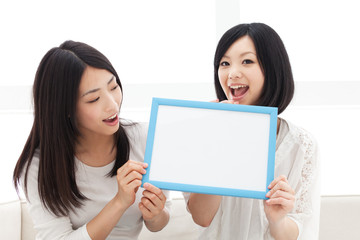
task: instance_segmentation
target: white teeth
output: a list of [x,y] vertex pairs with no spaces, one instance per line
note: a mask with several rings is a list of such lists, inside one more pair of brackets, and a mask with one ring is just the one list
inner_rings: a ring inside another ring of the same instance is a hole
[[110,120],[114,119],[117,115],[118,114],[114,114],[114,115],[108,118],[108,120]]
[[237,89],[247,87],[247,85],[235,85],[237,86],[233,85],[235,86],[228,86],[232,89]]

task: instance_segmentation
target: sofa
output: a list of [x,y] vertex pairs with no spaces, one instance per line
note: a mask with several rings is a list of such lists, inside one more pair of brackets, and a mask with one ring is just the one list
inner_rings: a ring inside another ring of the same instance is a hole
[[[27,210],[27,205],[25,200],[17,200],[3,203],[0,203],[0,240],[34,240],[35,238],[36,232],[33,227],[32,221]],[[144,226],[139,236],[139,240],[160,240],[164,239],[179,240],[187,240],[196,239],[197,231],[201,228],[193,222],[190,214],[186,211],[185,202],[183,198],[172,198],[171,215],[171,219],[165,228],[161,231],[155,233],[151,232]]]
[[[319,240],[337,240],[342,239],[351,240],[360,239],[360,195],[342,195],[338,196],[321,196],[320,227]],[[35,239],[35,231],[31,220],[27,210],[26,202],[22,200],[0,203],[0,224],[1,228],[0,235],[0,239],[9,240],[31,240]],[[172,209],[170,222],[162,231],[155,233],[150,232],[144,227],[139,236],[139,240],[160,240],[164,239],[179,240],[189,240],[196,239],[200,227],[193,222],[191,216],[186,210],[183,198],[175,198],[172,202]]]

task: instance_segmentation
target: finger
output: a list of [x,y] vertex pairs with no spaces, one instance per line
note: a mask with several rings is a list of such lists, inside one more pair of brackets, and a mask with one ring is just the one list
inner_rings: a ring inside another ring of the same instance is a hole
[[123,179],[119,180],[125,184],[128,184],[134,180],[136,179],[141,180],[142,180],[143,176],[143,175],[136,171],[134,171],[130,172],[127,176],[126,175]]
[[282,175],[280,175],[271,182],[268,187],[269,189],[273,188],[273,186],[277,184],[279,181],[283,181],[288,182],[286,176]]
[[276,185],[277,183],[283,179],[285,179],[287,178],[283,175],[281,175],[277,177],[269,184],[268,189],[269,187],[269,189]]
[[270,199],[279,198],[279,197],[287,199],[292,201],[295,200],[295,196],[292,194],[288,192],[285,192],[281,190],[276,191],[273,195],[272,193],[272,196],[270,198]]
[[[129,172],[130,171],[131,171],[137,168],[136,166],[139,165],[138,163],[131,160],[128,160],[126,163],[117,170],[117,175],[122,177],[126,176]],[[142,167],[138,168],[141,169],[141,168]]]
[[156,210],[159,208],[155,205],[154,204],[151,200],[145,197],[142,197],[141,199],[141,203],[143,203],[143,204],[150,212],[155,213],[159,210]]
[[221,103],[234,104],[234,101],[232,100],[225,100],[221,101]]
[[143,162],[135,161],[129,159],[121,168],[125,167],[134,166],[140,166],[144,168],[147,168],[148,166],[148,164]]
[[143,218],[151,218],[152,214],[150,210],[141,202],[140,201],[139,205],[138,205],[141,212],[143,216]]
[[148,165],[148,164],[144,162],[135,161],[130,159],[123,165],[128,164],[135,164],[143,166],[145,169]]
[[147,198],[147,199],[152,202],[151,203],[155,206],[162,207],[160,206],[164,205],[165,201],[161,200],[158,195],[155,194],[146,190],[144,191],[143,192],[143,197]]
[[146,190],[155,194],[161,199],[159,200],[166,200],[166,198],[161,189],[160,189],[153,185],[149,183],[144,183],[144,187]]
[[125,195],[135,195],[137,191],[137,190],[141,185],[141,181],[137,179],[127,184],[125,186],[125,184],[120,187],[119,186],[119,191],[125,198]]
[[133,189],[136,193],[136,189],[138,189],[141,185],[141,180],[136,179],[134,180],[127,185],[129,189]]
[[219,102],[219,99],[214,99],[216,100],[212,100],[209,102]]
[[282,190],[284,191],[291,192],[292,190],[289,184],[283,181],[280,181],[276,183],[270,190],[267,195],[268,195],[272,196],[271,195],[278,190]]
[[294,194],[295,193],[291,187],[288,183],[283,181],[279,181],[266,195],[266,197],[271,197],[275,192],[279,190],[287,192],[291,194]]
[[293,201],[283,198],[280,197],[280,198],[269,199],[265,201],[267,205],[278,205],[285,206],[285,207],[290,209],[290,208],[292,209],[294,205],[293,202]]
[[145,174],[146,172],[146,170],[144,168],[148,167],[146,163],[138,162],[130,160],[127,162],[121,167],[117,170],[117,175],[118,175],[123,178],[124,177],[130,173],[128,172],[135,171],[133,170],[137,171],[142,174]]

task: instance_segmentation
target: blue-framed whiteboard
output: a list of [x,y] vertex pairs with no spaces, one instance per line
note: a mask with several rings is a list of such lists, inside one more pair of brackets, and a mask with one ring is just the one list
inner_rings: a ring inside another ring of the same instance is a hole
[[208,102],[193,101],[157,98],[153,98],[144,160],[148,165],[147,171],[143,178],[142,183],[148,182],[162,189],[178,191],[262,199],[266,199],[265,195],[268,191],[268,186],[274,178],[274,169],[277,123],[277,108]]

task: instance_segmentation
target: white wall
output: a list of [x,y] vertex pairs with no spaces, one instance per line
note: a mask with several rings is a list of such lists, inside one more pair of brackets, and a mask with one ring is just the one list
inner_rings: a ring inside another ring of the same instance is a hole
[[1,191],[0,202],[17,197],[11,185],[11,176],[14,165],[26,139],[32,123],[31,106],[31,86],[38,63],[47,50],[68,39],[83,41],[99,49],[109,58],[117,70],[124,85],[124,99],[122,116],[142,121],[148,120],[151,97],[164,97],[207,101],[215,98],[212,83],[212,60],[217,41],[224,31],[237,23],[258,21],[267,23],[280,34],[288,50],[292,64],[297,88],[295,99],[282,116],[314,133],[320,145],[323,177],[322,194],[360,194],[357,184],[360,180],[358,172],[360,159],[356,150],[359,144],[360,100],[358,93],[360,89],[360,78],[357,72],[358,57],[360,53],[358,43],[360,39],[356,24],[360,19],[355,13],[356,5],[350,0],[338,2],[326,1],[311,2],[307,0],[297,2],[281,0],[275,1],[256,0],[250,1],[221,0],[151,1],[87,1],[83,0],[73,1],[67,0],[58,2],[40,1],[1,1],[0,6],[0,73],[0,141],[1,153],[0,183]]
[[[12,171],[30,130],[32,122],[31,107],[31,87],[37,66],[45,53],[51,48],[59,45],[64,41],[70,39],[87,43],[95,47],[108,57],[117,71],[124,86],[123,115],[140,120],[147,121],[146,110],[153,95],[164,95],[181,98],[188,91],[187,86],[195,88],[202,84],[212,82],[212,58],[216,42],[215,0],[182,0],[175,1],[159,0],[149,1],[145,0],[129,1],[108,0],[104,1],[86,0],[66,0],[58,1],[20,0],[18,1],[0,1],[0,73],[0,142],[2,166],[0,172],[1,201],[16,197],[11,182]],[[211,91],[211,88],[200,88],[200,93]],[[202,94],[198,94],[199,99],[210,99]],[[191,83],[198,84],[194,87]]]

